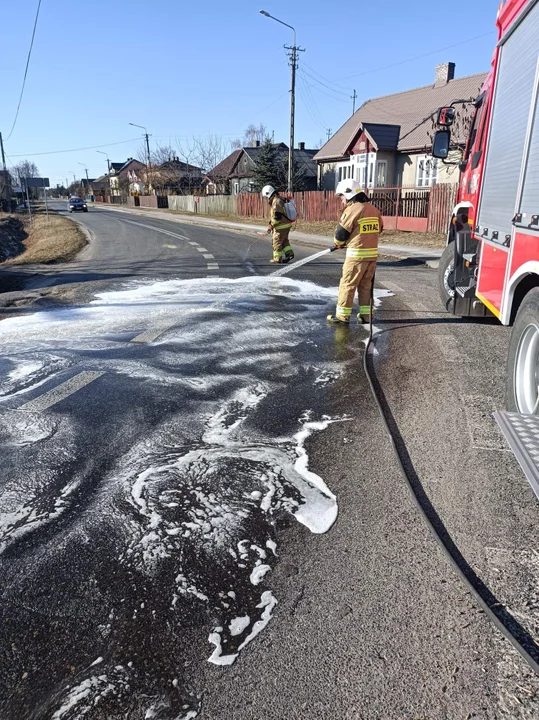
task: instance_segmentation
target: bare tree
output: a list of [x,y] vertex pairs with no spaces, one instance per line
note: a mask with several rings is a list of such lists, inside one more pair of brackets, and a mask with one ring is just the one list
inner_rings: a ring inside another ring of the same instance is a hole
[[267,142],[271,142],[271,137],[265,125],[261,124],[257,126],[250,124],[246,129],[244,133],[243,139],[237,139],[232,142],[232,147],[237,149],[243,147],[251,147],[255,145],[258,140],[262,144]]
[[198,149],[196,140],[193,138],[182,142],[178,139],[176,139],[176,144],[178,155],[186,163],[186,178],[188,195],[190,194],[193,186],[194,172],[193,172],[196,166],[197,170],[200,166],[197,165],[198,155]]
[[196,164],[205,172],[209,172],[226,158],[230,153],[230,144],[221,137],[216,135],[208,135],[207,137],[201,138],[194,138],[194,143],[196,150]]
[[39,171],[36,164],[32,161],[27,160],[23,160],[13,166],[12,174],[16,180],[19,185],[24,178],[31,177],[39,177]]

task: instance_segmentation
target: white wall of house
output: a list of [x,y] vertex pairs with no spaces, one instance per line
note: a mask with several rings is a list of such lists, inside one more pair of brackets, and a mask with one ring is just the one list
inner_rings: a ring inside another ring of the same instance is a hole
[[397,158],[397,180],[398,184],[403,186],[426,187],[430,187],[435,184],[450,183],[455,183],[459,181],[458,167],[445,165],[439,160],[435,159],[428,155],[422,153],[414,154],[401,154]]
[[395,160],[393,152],[375,152],[352,155],[345,160],[332,163],[325,163],[320,166],[320,184],[323,190],[334,191],[341,180],[352,178],[367,188],[380,187],[394,187],[395,165]]

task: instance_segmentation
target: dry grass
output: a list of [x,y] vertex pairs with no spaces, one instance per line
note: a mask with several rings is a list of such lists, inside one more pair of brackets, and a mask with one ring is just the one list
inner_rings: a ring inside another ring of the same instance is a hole
[[40,209],[33,216],[32,222],[27,216],[17,216],[23,224],[26,237],[22,242],[24,249],[20,254],[7,260],[0,264],[2,266],[9,266],[34,263],[51,263],[70,260],[87,244],[87,237],[77,224],[72,220],[49,211],[49,218]]
[[[388,243],[404,245],[411,245],[423,247],[444,248],[446,243],[446,238],[445,234],[426,232],[410,232],[390,230],[383,233],[380,240],[381,244]],[[309,221],[298,219],[296,226],[297,231],[321,236],[332,237],[338,220],[336,217],[335,221]],[[193,217],[210,217],[214,219],[237,223],[263,226],[267,224],[267,220],[253,217],[240,217],[233,215],[205,215],[180,211],[168,210],[174,214],[189,215]]]

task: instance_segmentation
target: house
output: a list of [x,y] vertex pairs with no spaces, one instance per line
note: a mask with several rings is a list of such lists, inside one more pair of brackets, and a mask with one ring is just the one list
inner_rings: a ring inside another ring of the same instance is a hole
[[[241,193],[254,192],[256,187],[254,169],[263,149],[258,140],[254,147],[246,147],[236,150],[206,175],[204,179],[204,185],[208,194],[217,194],[216,189],[225,190],[224,194],[236,195]],[[297,150],[294,151],[294,159],[299,172],[303,175],[304,190],[317,190],[317,166],[313,159],[318,150],[305,149],[305,143],[299,142]],[[284,143],[277,143],[272,145],[276,152],[276,157],[284,163],[288,161],[289,147]]]
[[190,194],[200,191],[202,184],[202,169],[195,165],[181,161],[178,156],[174,156],[158,165],[154,165],[146,172],[145,166],[142,175],[143,181],[152,188],[159,195],[169,195]]
[[90,194],[96,196],[100,196],[104,197],[110,194],[110,176],[107,174],[101,176],[96,179],[91,181],[90,186]]
[[113,196],[126,195],[130,194],[130,186],[131,182],[130,177],[135,173],[140,172],[146,168],[145,164],[133,158],[129,158],[123,163],[110,163],[110,176],[109,174],[110,194]]
[[230,194],[230,174],[242,152],[242,149],[236,149],[226,158],[217,165],[204,176],[202,183],[205,192],[212,195],[219,194]]
[[[458,99],[476,98],[487,74],[487,72],[455,79],[455,63],[444,63],[436,67],[434,84],[366,101],[356,112],[327,142],[314,157],[318,167],[319,186],[324,190],[334,190],[339,180],[353,177],[365,187],[393,187],[404,186],[429,187],[437,183],[456,182],[455,166],[446,165],[430,156],[434,115],[438,108]],[[471,105],[464,110],[456,109],[462,120],[456,122],[453,134],[454,147],[461,147],[465,144],[467,120],[470,116]]]

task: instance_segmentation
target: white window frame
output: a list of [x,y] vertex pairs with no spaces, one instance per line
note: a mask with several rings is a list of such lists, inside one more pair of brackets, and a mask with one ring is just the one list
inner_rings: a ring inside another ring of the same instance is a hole
[[415,183],[416,181],[416,187],[431,187],[438,183],[438,174],[440,167],[439,160],[428,155],[417,156]]

